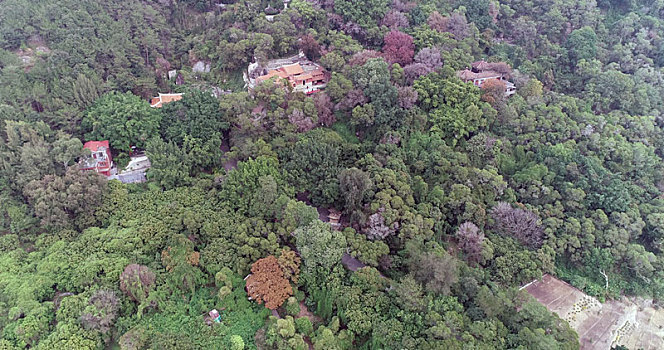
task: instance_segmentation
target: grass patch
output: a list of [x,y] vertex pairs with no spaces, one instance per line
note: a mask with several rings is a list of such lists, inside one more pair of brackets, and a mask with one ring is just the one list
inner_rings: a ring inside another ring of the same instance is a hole
[[331,126],[331,129],[338,133],[342,138],[346,142],[354,144],[359,144],[360,142],[359,138],[355,134],[354,128],[347,124],[348,123],[338,121]]

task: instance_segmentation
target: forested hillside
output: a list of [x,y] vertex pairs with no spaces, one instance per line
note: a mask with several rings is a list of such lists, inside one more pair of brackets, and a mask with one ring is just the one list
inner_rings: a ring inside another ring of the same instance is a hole
[[[548,272],[602,300],[628,295],[652,298],[658,305],[664,297],[664,0],[447,0],[291,0],[220,0],[0,0],[0,349],[579,349],[578,336],[565,322],[518,288]],[[249,90],[242,79],[249,65],[300,53],[326,69],[327,88],[307,95],[273,77]],[[124,168],[134,150],[144,151],[152,164],[145,183],[127,184],[79,169],[79,160],[88,157],[83,142],[109,140],[115,163]],[[465,83],[458,72],[481,60],[515,85],[516,93],[508,97],[505,82]],[[183,99],[152,109],[149,99],[166,92],[183,93]],[[220,322],[208,313],[218,309]]]

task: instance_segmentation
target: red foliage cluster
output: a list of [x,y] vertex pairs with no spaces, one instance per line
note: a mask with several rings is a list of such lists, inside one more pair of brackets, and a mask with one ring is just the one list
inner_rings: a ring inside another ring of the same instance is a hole
[[405,28],[409,26],[409,21],[407,17],[404,13],[394,10],[390,10],[385,16],[382,20],[381,24],[391,29]]
[[300,48],[308,59],[313,61],[318,60],[321,56],[321,49],[320,45],[312,35],[308,34],[301,37],[299,41],[299,46]]
[[413,107],[417,101],[418,95],[417,91],[413,88],[408,86],[406,87],[398,87],[398,102],[400,107],[405,109],[409,109]]
[[413,63],[404,67],[404,73],[406,80],[407,84],[409,85],[413,84],[414,81],[421,76],[431,73],[433,70],[425,64],[421,63]]
[[378,58],[382,56],[377,51],[371,50],[364,50],[355,54],[349,59],[348,64],[352,66],[360,66],[364,65],[367,61],[373,58]]
[[364,104],[368,102],[368,99],[360,89],[353,89],[347,93],[347,94],[335,107],[336,110],[349,110],[355,107],[355,106]]
[[298,109],[294,109],[292,113],[288,117],[289,122],[297,126],[297,131],[301,133],[312,130],[315,126],[315,124],[311,117],[306,116],[302,110]]
[[493,79],[484,82],[481,87],[482,93],[481,99],[489,103],[494,107],[496,106],[505,100],[505,90],[506,86],[504,82],[500,80]]
[[413,38],[409,35],[396,30],[393,30],[385,35],[384,40],[383,52],[386,59],[391,63],[398,63],[403,66],[409,64],[413,61],[414,51],[415,48],[413,42]]
[[457,40],[462,40],[470,35],[470,27],[464,15],[456,12],[447,17],[443,16],[435,10],[429,17],[427,23],[431,28],[441,32],[449,32]]
[[424,48],[419,51],[415,57],[415,62],[420,63],[425,65],[432,70],[436,70],[442,67],[442,61],[440,49],[436,48]]
[[319,120],[318,120],[321,124],[329,127],[337,120],[333,112],[334,105],[331,101],[330,97],[325,93],[316,93],[313,98],[317,111]]

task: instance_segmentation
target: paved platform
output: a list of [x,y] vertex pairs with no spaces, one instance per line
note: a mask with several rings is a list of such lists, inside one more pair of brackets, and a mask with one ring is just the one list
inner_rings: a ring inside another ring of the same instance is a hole
[[607,350],[616,345],[623,345],[631,349],[656,350],[664,349],[664,310],[654,308],[651,300],[624,297],[620,300],[611,300],[602,304],[596,299],[589,296],[565,282],[545,274],[542,279],[522,288],[551,311],[556,313],[568,322],[572,328],[576,330],[583,350]]

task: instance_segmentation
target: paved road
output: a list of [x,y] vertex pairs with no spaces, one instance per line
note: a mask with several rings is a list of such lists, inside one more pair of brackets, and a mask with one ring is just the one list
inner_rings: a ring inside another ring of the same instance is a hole
[[342,263],[347,269],[352,271],[356,271],[361,268],[368,266],[349,254],[348,253],[344,253],[342,257]]

